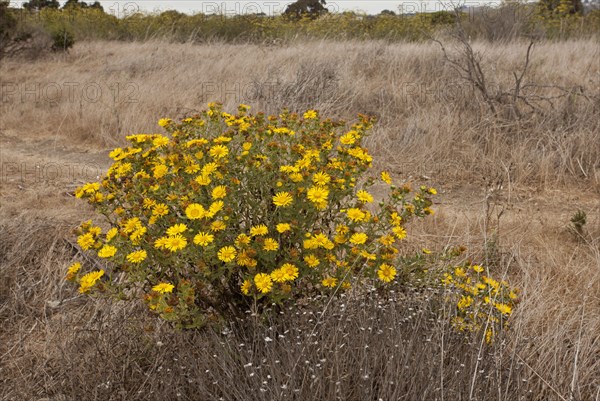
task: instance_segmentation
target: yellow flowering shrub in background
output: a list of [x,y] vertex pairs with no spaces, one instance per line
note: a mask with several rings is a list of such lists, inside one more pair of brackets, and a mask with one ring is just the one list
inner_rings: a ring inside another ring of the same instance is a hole
[[[105,269],[87,272],[79,265],[68,270],[68,279],[78,283],[82,292],[99,292],[132,299],[141,292],[150,309],[183,327],[195,327],[203,324],[207,318],[243,313],[249,308],[258,312],[262,306],[288,299],[341,291],[367,282],[385,286],[396,278],[397,244],[406,236],[405,225],[411,218],[430,214],[432,188],[422,187],[413,194],[408,186],[396,188],[387,172],[371,176],[372,158],[362,143],[374,121],[363,115],[350,128],[343,122],[323,118],[312,109],[300,115],[284,111],[278,116],[248,113],[249,107],[241,104],[236,114],[228,114],[217,104],[209,104],[208,110],[177,123],[167,118],[158,122],[170,135],[142,134],[127,136],[130,146],[113,150],[110,155],[114,162],[101,182],[86,184],[76,191],[76,196],[87,200],[110,224],[106,232],[88,220],[77,230],[79,246],[105,262]],[[388,196],[377,205],[368,188],[378,183],[387,187]]]
[[491,277],[488,271],[482,266],[466,262],[461,265],[455,267],[450,271],[445,273],[442,282],[450,291],[450,300],[456,307],[456,315],[452,321],[453,326],[460,331],[467,332],[484,332],[486,343],[491,343],[496,333],[503,329],[507,328],[509,318],[518,300],[517,291],[509,286],[507,282],[503,280],[499,281]]

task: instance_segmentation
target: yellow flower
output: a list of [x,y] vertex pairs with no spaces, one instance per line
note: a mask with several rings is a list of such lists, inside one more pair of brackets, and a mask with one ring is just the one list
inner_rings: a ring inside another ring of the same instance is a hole
[[254,281],[257,288],[261,293],[268,293],[272,288],[273,283],[271,278],[270,275],[263,273],[259,273],[254,277]]
[[392,235],[385,235],[379,238],[379,242],[384,245],[387,246],[393,245],[395,241],[395,237]]
[[137,134],[135,135],[130,135],[126,136],[126,139],[131,142],[139,143],[143,143],[144,142],[148,139],[146,134]]
[[425,254],[431,254],[431,250],[430,250],[426,248],[422,248],[422,252]]
[[396,226],[401,225],[402,219],[402,218],[397,212],[393,212],[390,216],[391,223]]
[[287,231],[291,230],[291,225],[288,223],[279,223],[278,225],[277,223],[276,229],[279,233],[283,233]]
[[118,229],[116,227],[110,228],[106,234],[106,241],[108,242],[112,240],[118,233]]
[[359,222],[365,220],[366,216],[367,216],[366,213],[361,210],[357,208],[351,208],[346,211],[346,213],[349,219],[355,222]]
[[252,286],[252,284],[250,280],[244,280],[240,288],[242,293],[245,295],[248,295],[250,290]]
[[392,230],[398,239],[402,239],[406,237],[406,231],[403,227],[399,226],[395,227],[394,226]]
[[202,205],[195,203],[191,203],[193,204],[188,205],[185,211],[186,216],[190,219],[192,220],[201,219],[205,217],[207,213],[206,212],[206,211]]
[[87,194],[94,194],[95,192],[100,190],[100,184],[96,182],[92,183],[86,183],[82,188],[83,192]]
[[98,256],[102,258],[109,258],[115,255],[117,251],[117,248],[113,246],[109,245],[104,245],[98,252]]
[[90,227],[88,231],[90,233],[95,237],[99,236],[101,234],[102,230],[100,227]]
[[374,199],[372,195],[368,192],[364,190],[359,190],[357,193],[357,197],[360,202],[364,203],[368,203],[373,202]]
[[217,213],[222,210],[224,206],[224,202],[220,200],[212,203],[209,208],[207,215],[208,217],[212,217]]
[[157,147],[161,147],[166,146],[169,142],[169,138],[161,135],[153,139],[153,145]]
[[324,287],[333,288],[334,288],[337,286],[338,280],[337,278],[328,277],[324,279],[323,279],[321,283]]
[[305,249],[315,249],[319,247],[319,245],[315,239],[311,237],[311,238],[304,240],[303,245]]
[[147,228],[143,226],[139,226],[135,231],[131,233],[130,238],[133,243],[137,245],[141,240],[143,235],[147,232]]
[[229,153],[229,151],[227,147],[223,145],[214,145],[209,151],[209,155],[214,158],[218,159],[226,157]]
[[314,255],[313,254],[309,254],[304,257],[304,261],[306,262],[309,267],[313,268],[319,265],[320,264],[320,260]]
[[223,143],[227,143],[231,141],[232,139],[231,137],[221,136],[218,137],[213,139],[213,143],[217,143],[218,144]]
[[264,247],[262,248],[266,251],[275,251],[279,249],[279,244],[275,239],[271,238],[266,238],[264,242]]
[[138,250],[140,251],[135,251],[127,255],[127,260],[132,263],[139,263],[143,261],[147,258],[147,252],[144,250]]
[[186,238],[185,238],[180,235],[179,235],[167,237],[166,238],[164,242],[164,247],[170,251],[173,252],[184,249],[187,246],[187,242]]
[[159,217],[167,215],[169,213],[169,209],[168,206],[162,203],[158,203],[153,207],[152,212],[152,214]]
[[483,275],[482,281],[491,287],[496,290],[499,288],[499,282],[491,278],[484,276]]
[[168,170],[168,168],[167,166],[163,164],[158,164],[160,165],[156,165],[152,170],[153,172],[153,176],[158,179],[163,177],[167,174]]
[[169,283],[164,283],[164,282],[156,285],[152,287],[152,291],[154,291],[163,294],[172,292],[174,288],[174,285]]
[[225,186],[221,185],[220,186],[216,186],[212,191],[212,198],[216,200],[216,199],[220,199],[224,198],[227,194],[227,190]]
[[224,262],[230,262],[234,260],[237,253],[234,247],[230,246],[226,246],[221,248],[218,252],[218,259]]
[[218,165],[214,162],[208,162],[202,169],[202,175],[204,175],[208,176],[218,170]]
[[376,260],[377,256],[376,254],[373,254],[363,250],[363,251],[360,252],[360,255],[365,258],[369,260]]
[[308,119],[306,120],[312,119],[316,119],[317,117],[317,112],[314,110],[307,110],[303,115],[304,119]]
[[239,253],[236,262],[239,266],[254,267],[257,265],[257,261],[249,256],[248,252],[244,250]]
[[480,273],[481,273],[485,270],[484,269],[482,266],[478,265],[473,265],[472,268],[475,272]]
[[368,238],[367,234],[363,233],[354,233],[350,238],[350,242],[356,245],[360,245],[365,243],[366,242]]
[[432,187],[427,190],[430,194],[435,195],[437,194],[437,190],[434,188]]
[[166,232],[168,236],[175,236],[184,232],[187,230],[187,226],[185,224],[181,223],[180,224],[176,224],[168,228]]
[[302,181],[303,181],[304,178],[303,178],[302,174],[298,173],[291,173],[289,177],[293,182],[298,183]]
[[360,160],[366,164],[370,164],[372,162],[372,158],[365,149],[359,147],[355,147],[348,150],[348,154],[353,157],[359,160]]
[[384,171],[382,171],[381,174],[381,180],[390,185],[392,184],[392,180],[390,175],[388,172]]
[[280,269],[284,272],[286,281],[290,281],[296,279],[299,275],[299,271],[297,267],[292,264],[288,263],[283,264]]
[[329,191],[327,188],[319,186],[314,186],[309,188],[307,192],[307,197],[311,202],[315,203],[318,207],[322,207],[327,202]]
[[104,270],[99,270],[101,271],[97,271],[91,272],[85,275],[81,278],[79,282],[80,286],[79,291],[81,293],[85,293],[89,291],[95,284],[104,274]]
[[395,278],[396,274],[396,270],[393,266],[383,263],[379,268],[377,272],[379,279],[385,282],[390,282]]
[[114,150],[109,153],[109,157],[114,160],[117,161],[121,160],[127,156],[127,154],[128,153],[124,152],[122,148],[115,148]]
[[494,333],[492,329],[493,328],[488,328],[486,331],[485,339],[488,344],[492,343]]
[[334,237],[334,241],[339,244],[343,244],[347,242],[348,239],[347,238],[344,234],[336,234]]
[[284,207],[288,206],[293,202],[293,198],[291,194],[287,192],[279,192],[272,198],[273,200],[273,204],[278,207]]
[[196,244],[202,246],[206,246],[213,242],[214,240],[214,235],[204,232],[200,232],[194,237],[193,242]]
[[313,183],[318,186],[325,186],[331,181],[331,177],[326,173],[321,172],[317,172],[312,178]]
[[158,125],[162,127],[165,127],[171,123],[173,121],[169,118],[162,118],[158,121]]
[[186,166],[184,171],[188,174],[192,174],[196,173],[200,170],[200,166],[198,164],[194,163],[193,163]]
[[121,177],[131,171],[132,167],[131,163],[123,163],[117,168],[116,173],[116,177]]
[[200,175],[195,178],[195,182],[202,186],[206,186],[210,184],[211,180],[208,174],[203,174],[201,175]]
[[158,249],[164,248],[166,244],[167,238],[165,237],[159,237],[154,243],[154,247]]
[[352,145],[356,142],[357,136],[357,132],[355,131],[351,131],[347,133],[340,137],[340,142],[345,145]]
[[308,169],[312,164],[312,162],[310,158],[304,157],[296,162],[295,165],[297,168],[302,169]]
[[512,312],[512,310],[511,306],[508,305],[503,303],[495,303],[494,305],[498,311],[505,315],[510,315]]
[[211,224],[211,230],[215,232],[224,230],[226,229],[226,225],[223,221],[219,220],[217,220],[212,223]]
[[330,250],[334,248],[334,244],[325,234],[321,233],[314,235],[313,239],[319,248],[320,247],[321,247],[325,249]]
[[467,308],[473,304],[473,298],[470,296],[465,296],[463,295],[457,304],[457,307],[461,310],[463,310]]
[[88,232],[88,233],[82,235],[78,237],[77,242],[79,245],[83,250],[87,250],[94,246],[95,242],[96,242],[94,237],[93,234]]
[[246,245],[250,243],[251,239],[247,235],[242,233],[243,234],[239,234],[234,242],[235,245],[239,247],[243,246],[241,245]]
[[259,236],[268,234],[268,228],[263,224],[260,225],[251,227],[250,231],[250,235],[253,236]]
[[76,262],[69,266],[65,279],[66,280],[72,281],[75,277],[75,276],[79,271],[81,268],[81,264],[80,262]]
[[123,229],[125,233],[129,234],[142,227],[142,224],[139,218],[135,217],[134,217],[127,220],[123,223]]
[[271,279],[275,282],[285,282],[286,280],[286,275],[284,270],[280,268],[279,268],[275,270],[270,274]]
[[72,274],[73,275],[77,273],[80,269],[81,267],[81,263],[79,262],[74,262],[68,269],[68,274]]

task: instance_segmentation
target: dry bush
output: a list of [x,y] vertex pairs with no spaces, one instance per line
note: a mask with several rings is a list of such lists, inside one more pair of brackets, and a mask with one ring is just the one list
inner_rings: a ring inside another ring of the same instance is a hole
[[476,39],[481,39],[493,42],[499,41],[507,43],[517,39],[535,35],[533,23],[536,11],[535,7],[529,6],[524,6],[518,3],[508,3],[501,7],[486,7],[476,8],[467,12],[467,15],[463,19],[466,31],[469,37]]

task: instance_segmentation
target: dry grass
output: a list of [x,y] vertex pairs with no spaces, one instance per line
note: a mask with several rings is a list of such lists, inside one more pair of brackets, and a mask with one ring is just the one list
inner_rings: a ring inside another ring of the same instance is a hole
[[[546,96],[562,94],[559,88],[581,87],[586,95],[555,98],[553,107],[517,120],[501,113],[494,117],[468,85],[460,82],[435,45],[344,42],[319,42],[278,47],[216,44],[199,46],[156,43],[79,43],[69,55],[32,62],[6,61],[0,67],[3,78],[0,131],[0,160],[2,164],[0,218],[0,398],[6,400],[149,399],[262,400],[281,399],[398,400],[600,400],[600,147],[598,46],[593,40],[536,44],[528,81],[556,86],[540,93]],[[123,134],[155,131],[158,117],[177,117],[202,108],[208,100],[221,100],[229,110],[241,101],[272,113],[285,106],[297,110],[314,107],[329,115],[350,119],[358,112],[377,115],[380,121],[368,143],[380,165],[393,170],[399,179],[427,180],[440,191],[436,216],[409,228],[414,247],[426,244],[438,251],[448,244],[466,244],[470,256],[485,263],[520,287],[523,295],[509,334],[493,348],[481,347],[476,338],[465,342],[448,329],[446,320],[435,318],[440,310],[439,293],[406,301],[400,293],[381,299],[374,295],[365,305],[340,299],[329,306],[322,320],[312,310],[296,307],[264,325],[234,323],[230,332],[174,333],[138,308],[80,297],[62,278],[76,251],[67,244],[71,228],[91,213],[69,194],[77,184],[94,179],[108,166],[107,149],[122,142]],[[512,72],[521,67],[527,43],[477,44],[490,80],[507,89],[513,84]],[[569,220],[578,208],[589,215],[582,237],[569,230]],[[102,92],[97,96],[82,90],[96,83]]]
[[[3,82],[3,131],[21,137],[24,133],[37,138],[64,137],[80,143],[111,146],[120,141],[125,133],[153,131],[158,116],[180,116],[203,108],[208,101],[222,101],[228,109],[244,101],[263,111],[274,113],[285,107],[297,110],[315,107],[327,114],[350,119],[360,112],[377,116],[380,121],[372,144],[384,160],[403,173],[417,171],[449,174],[454,176],[505,175],[510,172],[512,181],[553,183],[567,181],[574,177],[586,177],[596,186],[600,180],[600,147],[597,143],[600,77],[597,40],[537,44],[533,51],[532,64],[524,82],[572,88],[581,87],[587,97],[569,96],[554,100],[554,109],[545,103],[545,112],[527,116],[517,122],[489,115],[469,84],[461,81],[454,70],[445,64],[439,48],[434,44],[386,44],[382,42],[319,42],[282,47],[272,46],[219,44],[198,46],[157,43],[82,43],[69,55],[26,64],[11,60],[2,66]],[[507,89],[513,85],[513,73],[522,68],[527,43],[485,44],[474,44],[482,54],[490,87]],[[535,94],[551,97],[562,95],[559,91],[536,89]],[[28,119],[27,128],[21,126]]]

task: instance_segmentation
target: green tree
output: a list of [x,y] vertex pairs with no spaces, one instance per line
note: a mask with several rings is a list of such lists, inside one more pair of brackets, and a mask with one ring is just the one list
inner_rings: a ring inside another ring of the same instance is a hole
[[583,5],[581,0],[539,0],[538,6],[542,12],[547,13],[562,15],[575,14],[583,14]]
[[312,18],[316,18],[323,14],[328,13],[328,9],[325,7],[326,1],[324,0],[297,0],[297,1],[287,6],[286,10],[284,11],[284,15],[291,17],[295,19],[299,19],[305,16]]
[[39,10],[46,8],[51,8],[58,9],[60,6],[58,0],[31,0],[28,2],[23,3],[23,8],[24,8],[31,11],[34,10],[38,11]]
[[94,3],[89,4],[83,1],[75,0],[66,0],[68,1],[64,4],[63,9],[76,8],[83,8],[98,9],[102,11],[104,11],[103,7],[102,6],[99,1],[95,1]]

